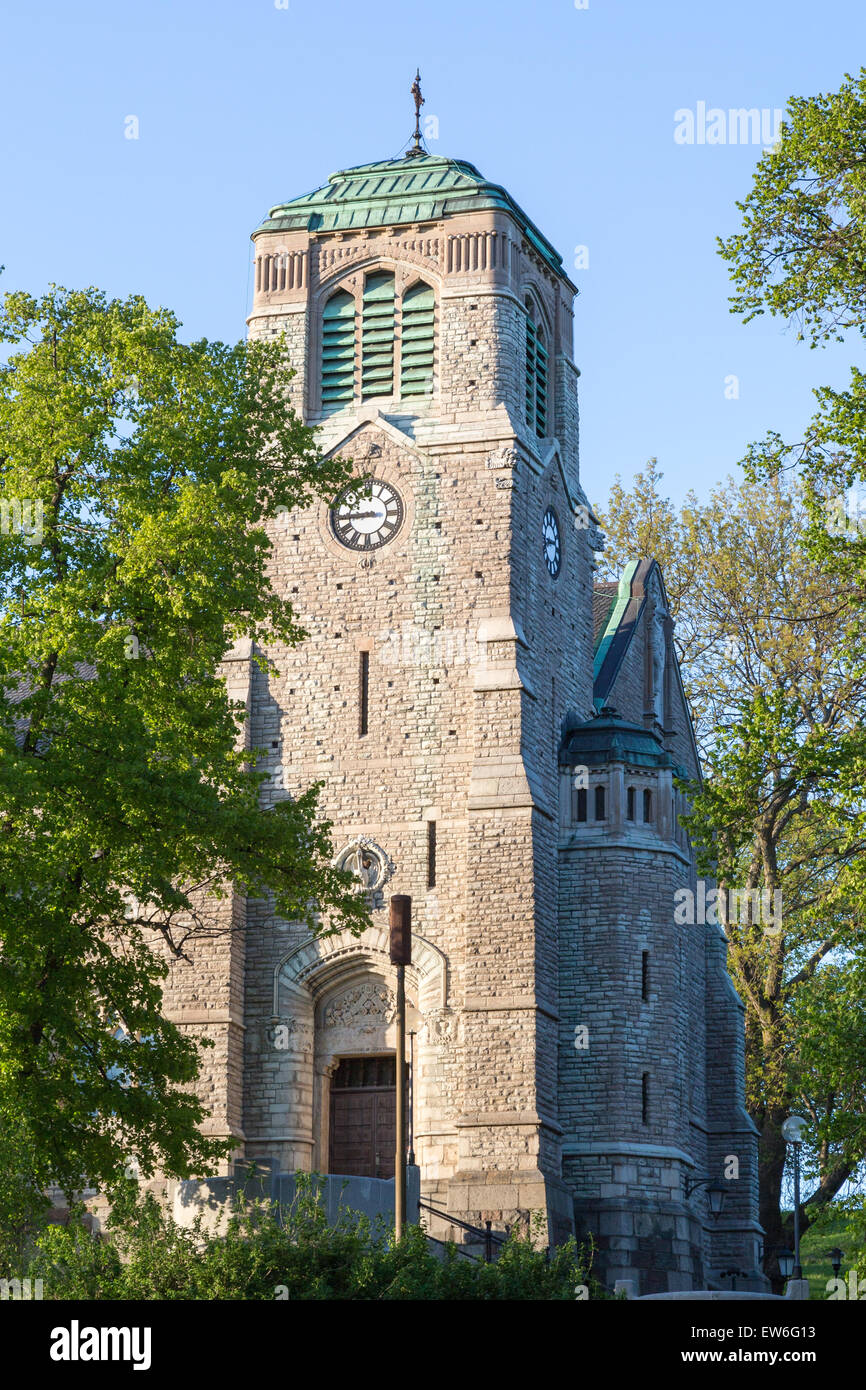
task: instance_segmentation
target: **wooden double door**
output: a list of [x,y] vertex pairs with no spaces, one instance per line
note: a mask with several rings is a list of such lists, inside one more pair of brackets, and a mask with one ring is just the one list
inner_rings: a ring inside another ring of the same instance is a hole
[[396,1057],[392,1055],[343,1058],[332,1078],[330,1104],[329,1172],[333,1174],[355,1175],[389,1179],[394,1177],[396,1136]]

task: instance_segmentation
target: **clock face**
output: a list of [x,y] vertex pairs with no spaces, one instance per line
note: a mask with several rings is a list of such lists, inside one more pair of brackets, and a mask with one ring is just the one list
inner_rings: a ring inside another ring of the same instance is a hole
[[542,538],[545,563],[551,576],[556,579],[560,571],[562,559],[562,552],[559,525],[555,512],[550,508],[545,511],[542,523]]
[[379,548],[394,538],[400,529],[404,516],[404,505],[399,493],[391,484],[377,479],[370,479],[360,483],[350,483],[339,493],[331,509],[331,528],[336,539],[348,549],[365,552]]

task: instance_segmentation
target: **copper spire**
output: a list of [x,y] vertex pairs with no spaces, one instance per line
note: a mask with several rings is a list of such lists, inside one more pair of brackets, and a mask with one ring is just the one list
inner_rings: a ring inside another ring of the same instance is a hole
[[422,156],[426,153],[421,143],[420,114],[424,99],[421,91],[420,78],[420,69],[418,69],[410,91],[414,99],[415,109],[415,127],[412,147],[406,153],[406,158],[410,158]]

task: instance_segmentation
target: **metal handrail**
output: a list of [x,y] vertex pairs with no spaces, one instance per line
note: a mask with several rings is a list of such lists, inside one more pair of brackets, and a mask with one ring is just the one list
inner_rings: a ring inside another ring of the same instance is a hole
[[492,1224],[491,1220],[486,1220],[484,1230],[452,1215],[445,1210],[419,1200],[418,1206],[436,1215],[451,1224],[479,1237],[484,1241],[485,1251],[484,1260],[489,1263],[492,1259],[492,1249],[493,1243],[504,1245],[508,1238],[492,1231]]

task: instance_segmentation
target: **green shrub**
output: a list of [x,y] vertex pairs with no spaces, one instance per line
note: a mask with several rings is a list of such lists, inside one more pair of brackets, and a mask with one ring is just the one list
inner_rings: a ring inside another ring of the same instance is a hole
[[82,1223],[82,1211],[74,1211],[67,1227],[48,1227],[38,1238],[29,1270],[30,1278],[42,1278],[45,1299],[249,1300],[521,1300],[576,1299],[578,1286],[587,1285],[590,1297],[608,1296],[589,1275],[590,1254],[571,1241],[549,1254],[535,1246],[528,1236],[512,1232],[495,1263],[487,1264],[464,1258],[452,1243],[435,1252],[422,1228],[410,1225],[397,1243],[390,1224],[345,1210],[336,1224],[328,1225],[315,1177],[299,1175],[295,1201],[278,1212],[266,1202],[239,1202],[221,1235],[204,1230],[201,1216],[188,1228],[181,1228],[151,1194],[141,1195],[132,1183],[113,1195],[112,1213],[103,1236],[93,1237]]

